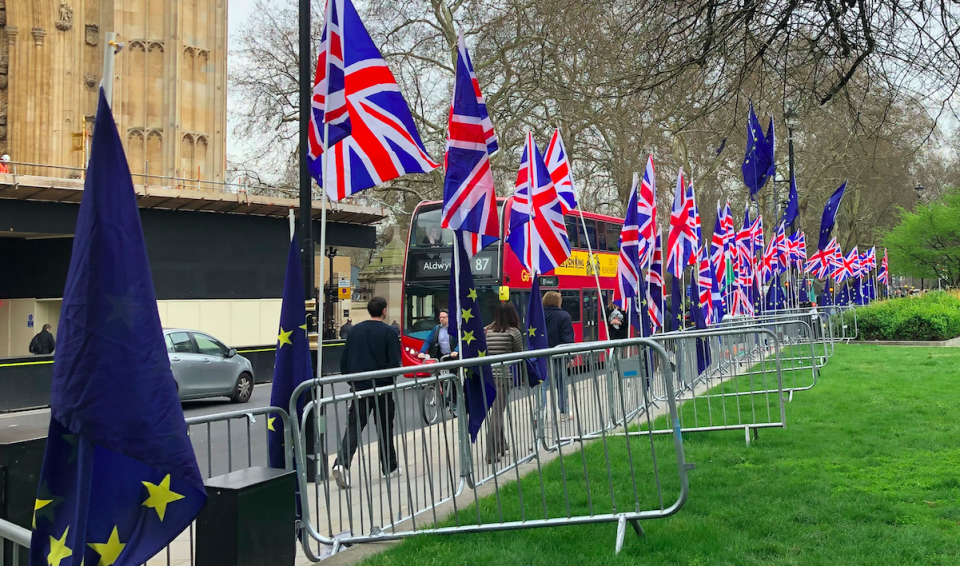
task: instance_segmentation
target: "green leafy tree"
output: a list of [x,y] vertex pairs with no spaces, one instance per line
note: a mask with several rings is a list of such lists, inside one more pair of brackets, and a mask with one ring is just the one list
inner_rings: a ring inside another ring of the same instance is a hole
[[903,275],[926,278],[938,278],[946,280],[952,286],[960,286],[960,189],[951,189],[940,200],[918,206],[915,213],[900,209],[900,223],[884,236],[883,245],[888,248],[891,271]]

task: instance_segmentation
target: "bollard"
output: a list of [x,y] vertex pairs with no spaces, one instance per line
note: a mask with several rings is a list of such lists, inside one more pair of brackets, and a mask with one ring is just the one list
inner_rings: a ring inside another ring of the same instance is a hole
[[208,500],[197,520],[197,533],[196,552],[198,566],[293,566],[296,554],[295,511],[295,473],[291,471],[258,467],[252,467],[211,478],[206,481]]

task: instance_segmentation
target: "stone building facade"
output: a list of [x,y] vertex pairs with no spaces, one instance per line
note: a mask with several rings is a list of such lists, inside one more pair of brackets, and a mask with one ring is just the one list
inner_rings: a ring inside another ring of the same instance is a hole
[[[14,162],[83,167],[83,148],[91,135],[103,65],[105,34],[112,31],[125,46],[115,61],[113,110],[136,184],[159,184],[159,180],[144,183],[143,174],[223,182],[226,159],[227,0],[0,0],[0,147]],[[60,175],[34,168],[24,173]]]

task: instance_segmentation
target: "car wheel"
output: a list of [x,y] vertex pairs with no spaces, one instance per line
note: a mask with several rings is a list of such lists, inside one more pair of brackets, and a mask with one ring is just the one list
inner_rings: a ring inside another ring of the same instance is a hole
[[253,384],[252,376],[248,373],[244,372],[238,378],[237,383],[231,396],[231,401],[235,403],[245,403],[249,401],[252,396]]

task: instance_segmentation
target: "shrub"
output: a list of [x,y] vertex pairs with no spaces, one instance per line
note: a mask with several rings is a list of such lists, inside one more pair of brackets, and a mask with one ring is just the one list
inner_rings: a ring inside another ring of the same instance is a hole
[[858,309],[859,338],[865,340],[914,340],[923,341],[946,340],[960,336],[960,296],[943,292],[930,292],[920,296],[897,299],[880,302]]

